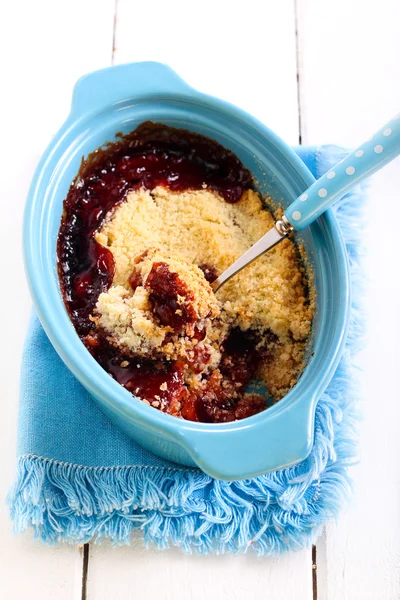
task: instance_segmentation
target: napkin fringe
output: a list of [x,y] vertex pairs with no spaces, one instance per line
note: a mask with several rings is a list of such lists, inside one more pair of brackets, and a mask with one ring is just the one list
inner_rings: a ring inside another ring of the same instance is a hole
[[[332,382],[319,401],[316,410],[314,447],[309,457],[298,465],[252,479],[236,482],[216,481],[198,470],[137,466],[103,467],[86,467],[28,454],[19,457],[16,480],[8,498],[15,531],[22,531],[32,526],[36,537],[48,543],[64,542],[81,543],[109,538],[113,544],[129,544],[135,530],[142,530],[145,544],[163,548],[179,546],[189,553],[228,552],[246,552],[250,547],[260,555],[278,554],[287,549],[299,549],[312,543],[326,521],[336,516],[352,489],[347,467],[354,462],[356,454],[356,423],[359,417],[356,403],[359,388],[351,357],[359,349],[363,330],[363,314],[359,304],[362,294],[362,275],[360,271],[360,216],[362,189],[357,187],[345,197],[335,210],[348,248],[354,288],[350,328],[344,352]],[[323,154],[317,154],[317,166],[321,174],[342,157],[336,148],[331,148],[329,163],[324,164]]]
[[116,467],[86,467],[30,455],[19,457],[17,479],[9,501],[15,531],[23,531],[30,526],[34,529],[35,536],[49,543],[65,542],[82,543],[108,538],[115,544],[129,544],[134,530],[142,530],[145,544],[163,549],[172,545],[181,547],[187,552],[205,553],[246,552],[251,546],[258,555],[276,554],[288,549],[298,549],[312,542],[320,527],[327,519],[336,515],[351,489],[349,477],[343,466],[350,464],[355,454],[353,409],[344,413],[340,405],[344,391],[349,396],[347,367],[341,365],[334,385],[318,404],[314,448],[312,454],[300,465],[254,479],[230,483],[216,480],[198,471],[170,468],[126,466]]

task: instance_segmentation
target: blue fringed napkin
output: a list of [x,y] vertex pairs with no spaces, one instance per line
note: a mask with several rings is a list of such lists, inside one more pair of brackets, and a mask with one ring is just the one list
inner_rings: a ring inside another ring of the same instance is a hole
[[[359,292],[359,245],[352,224],[362,209],[362,190],[358,188],[342,200],[335,210],[345,238],[351,262],[354,289],[351,327],[346,347],[334,378],[317,405],[314,445],[310,456],[299,465],[249,480],[230,483],[214,480],[200,471],[167,463],[143,450],[112,425],[100,411],[88,394],[62,363],[49,342],[36,317],[31,321],[23,356],[19,426],[18,461],[15,485],[9,495],[10,512],[17,531],[32,526],[38,539],[51,543],[61,541],[80,543],[108,538],[114,543],[128,543],[133,529],[142,529],[145,543],[154,543],[157,547],[180,546],[187,551],[244,552],[251,546],[259,554],[273,554],[307,545],[314,539],[323,523],[336,514],[349,490],[347,467],[354,457],[355,396],[351,362],[360,337],[360,321],[357,296]],[[319,148],[299,148],[297,152],[317,178],[341,158],[341,151],[332,145]]]

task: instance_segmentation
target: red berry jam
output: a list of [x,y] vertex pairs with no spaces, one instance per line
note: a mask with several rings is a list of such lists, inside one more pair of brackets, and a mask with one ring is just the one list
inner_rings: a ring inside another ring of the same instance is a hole
[[[255,374],[261,356],[255,349],[257,342],[254,334],[233,330],[225,342],[220,368],[204,377],[200,386],[193,390],[184,383],[187,369],[200,373],[210,358],[201,346],[196,347],[191,360],[186,363],[125,356],[94,329],[90,317],[100,294],[108,289],[112,283],[115,267],[111,252],[96,242],[94,235],[101,227],[108,213],[124,200],[129,191],[140,188],[151,189],[161,186],[177,191],[207,187],[216,192],[229,203],[237,202],[245,190],[253,186],[252,176],[233,153],[212,140],[197,134],[172,128],[158,123],[145,122],[134,131],[99,149],[84,160],[64,202],[64,210],[57,245],[59,278],[65,304],[73,324],[86,347],[106,371],[131,393],[157,408],[187,419],[205,422],[226,422],[247,417],[265,409],[265,398],[256,394],[244,395],[245,386]],[[161,324],[178,331],[187,324],[195,323],[196,317],[191,311],[191,303],[177,311],[177,296],[185,298],[189,292],[178,276],[168,270],[168,265],[161,262],[155,264],[146,281],[155,314]],[[199,265],[208,281],[212,282],[218,274],[213,265]],[[134,270],[129,281],[133,290],[143,283]],[[194,337],[200,341],[205,337],[205,331],[194,328]]]
[[[192,304],[193,296],[187,286],[180,278],[178,274],[170,271],[168,264],[160,262],[154,264],[147,278],[145,286],[150,289],[150,300],[153,306],[153,310],[162,325],[170,326],[174,331],[180,331],[185,325],[196,322],[197,316]],[[185,304],[179,303],[179,296],[186,299]]]

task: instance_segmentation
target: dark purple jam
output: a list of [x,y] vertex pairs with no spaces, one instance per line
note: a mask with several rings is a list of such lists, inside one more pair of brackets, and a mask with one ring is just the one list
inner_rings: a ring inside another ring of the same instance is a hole
[[[97,150],[84,160],[64,202],[64,211],[60,228],[57,247],[59,277],[65,304],[74,325],[84,344],[106,371],[128,390],[149,402],[179,402],[182,407],[181,415],[187,419],[211,422],[230,421],[257,413],[265,408],[264,398],[256,395],[241,397],[237,396],[254,374],[259,360],[253,337],[234,330],[227,341],[220,371],[214,372],[205,383],[203,391],[194,393],[185,386],[183,375],[185,364],[126,358],[95,331],[89,317],[92,313],[100,293],[107,290],[112,283],[115,267],[111,252],[96,242],[94,235],[101,227],[108,212],[125,199],[128,191],[142,187],[150,190],[160,185],[175,191],[201,189],[204,185],[215,191],[229,203],[237,202],[244,191],[253,185],[252,176],[233,153],[212,140],[198,134],[172,128],[158,123],[146,122],[139,126],[136,130]],[[184,313],[180,321],[176,321],[173,289],[177,284],[173,277],[165,278],[161,262],[149,280],[155,312],[161,323],[169,323],[177,330],[193,317]],[[213,265],[200,265],[209,281],[216,279],[217,273]],[[168,382],[168,391],[159,393],[162,382]],[[133,287],[141,284],[132,278],[130,282]],[[196,360],[200,361],[208,358],[199,356]]]

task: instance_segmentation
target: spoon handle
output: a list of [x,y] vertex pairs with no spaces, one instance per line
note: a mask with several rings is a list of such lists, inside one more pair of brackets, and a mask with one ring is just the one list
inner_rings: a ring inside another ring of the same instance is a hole
[[357,183],[368,177],[392,160],[400,153],[400,113],[389,122],[373,136],[331,169],[314,183],[287,208],[284,215],[294,229],[301,230],[309,225]]

